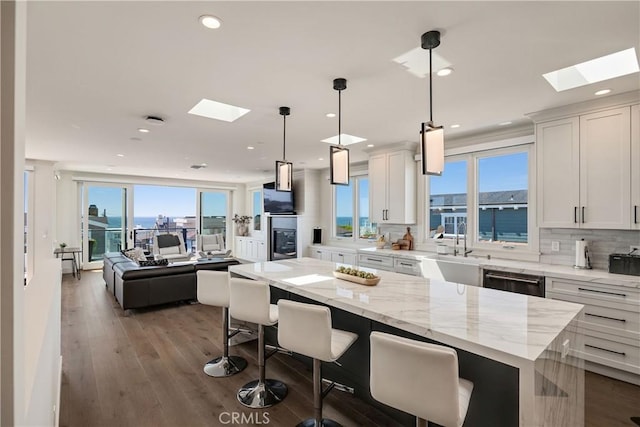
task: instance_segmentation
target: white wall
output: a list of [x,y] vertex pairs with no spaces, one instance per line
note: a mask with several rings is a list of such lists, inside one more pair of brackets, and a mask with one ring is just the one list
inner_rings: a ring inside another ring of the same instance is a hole
[[24,418],[24,384],[23,289],[24,285],[23,210],[24,137],[25,115],[26,17],[26,2],[2,1],[0,5],[0,267],[0,359],[0,425],[7,426],[21,424]]

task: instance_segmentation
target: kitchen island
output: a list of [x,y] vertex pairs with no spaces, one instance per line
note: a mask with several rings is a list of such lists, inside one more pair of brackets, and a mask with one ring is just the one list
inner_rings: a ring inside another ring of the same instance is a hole
[[[313,301],[331,307],[335,326],[345,329],[352,323],[359,336],[356,348],[358,366],[354,370],[368,372],[368,331],[381,330],[453,347],[459,351],[460,375],[474,382],[475,386],[466,425],[579,426],[584,424],[584,381],[583,362],[574,355],[582,349],[582,335],[578,328],[583,306],[575,304],[383,271],[374,272],[381,277],[379,285],[370,287],[334,278],[335,263],[308,258],[232,266],[229,270],[234,275],[266,281],[285,298]],[[361,373],[354,381],[356,390],[367,387]],[[368,396],[368,390],[359,390],[359,396]]]

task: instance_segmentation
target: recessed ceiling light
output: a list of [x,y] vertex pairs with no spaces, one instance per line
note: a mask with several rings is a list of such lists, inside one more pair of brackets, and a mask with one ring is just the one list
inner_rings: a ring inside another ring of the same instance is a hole
[[107,167],[106,169],[107,171],[111,171],[114,169],[110,167]]
[[598,96],[609,94],[611,91],[611,89],[603,89],[595,92],[595,95]]
[[374,144],[368,144],[367,147],[372,148],[370,147],[374,147]]
[[117,154],[117,157],[124,157],[124,154]]
[[203,15],[199,17],[199,19],[200,23],[207,28],[212,29],[217,29],[221,27],[221,20],[218,18],[214,16],[210,15]]
[[247,149],[249,150],[253,150],[256,148],[252,146],[247,146]]
[[328,118],[335,118],[336,116],[336,114],[334,113],[327,113],[326,116]]
[[319,161],[323,161],[325,159],[321,157],[322,158],[318,158]]
[[435,73],[439,76],[446,76],[450,75],[453,71],[453,68],[449,67],[446,67],[441,69]]
[[[355,144],[361,142],[366,141],[366,138],[363,138],[342,133],[340,140],[341,145],[348,145]],[[328,143],[338,145],[339,139],[337,135],[320,141]]]
[[251,111],[244,108],[202,98],[188,113],[222,121],[231,122],[236,120]]
[[544,74],[542,75],[557,92],[562,91],[634,73],[640,71],[636,54],[635,48],[630,48],[625,50],[614,53],[568,67]]
[[500,126],[504,126],[512,124],[512,122],[510,121],[504,121],[506,122],[502,122],[498,124]]
[[138,131],[142,133],[148,133],[151,131],[145,128],[138,128]]
[[450,127],[450,128],[455,129],[455,128],[459,128],[461,126],[458,124],[452,124]]

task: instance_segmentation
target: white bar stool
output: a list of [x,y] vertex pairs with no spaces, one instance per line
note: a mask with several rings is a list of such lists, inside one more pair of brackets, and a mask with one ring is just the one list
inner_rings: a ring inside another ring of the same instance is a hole
[[264,327],[275,325],[278,321],[278,309],[276,305],[270,304],[270,292],[269,285],[265,282],[239,278],[230,278],[230,313],[236,319],[258,324],[258,354],[259,378],[244,385],[237,393],[237,397],[242,405],[252,408],[266,408],[274,405],[283,400],[287,393],[287,386],[279,380],[265,379],[266,360],[278,350],[274,350],[265,356]]
[[452,348],[417,341],[379,332],[372,332],[370,338],[371,347],[370,354],[370,388],[372,396],[380,402],[418,417],[416,425],[420,425],[420,419],[431,421],[445,427],[460,427],[464,423],[474,383],[459,377],[457,352]]
[[336,329],[332,329],[331,314],[328,307],[285,300],[278,300],[279,313],[278,338],[279,345],[291,351],[313,358],[314,418],[306,419],[296,426],[301,427],[328,427],[341,426],[337,422],[330,419],[322,418],[322,399],[333,389],[334,383],[330,384],[323,392],[322,387],[321,362],[334,362],[348,349],[357,338],[356,334]]
[[223,340],[223,355],[212,360],[205,364],[204,371],[207,375],[214,377],[227,377],[238,373],[247,367],[247,361],[243,358],[239,356],[229,356],[229,339],[240,331],[236,330],[229,334],[229,303],[230,299],[229,284],[229,272],[200,270],[197,273],[197,299],[201,304],[222,307],[223,325],[222,324]]

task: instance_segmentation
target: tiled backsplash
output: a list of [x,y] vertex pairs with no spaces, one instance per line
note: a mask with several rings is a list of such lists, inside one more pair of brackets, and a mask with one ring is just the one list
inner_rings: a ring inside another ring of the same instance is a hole
[[[608,258],[610,253],[628,253],[630,245],[640,246],[640,231],[626,230],[596,230],[574,229],[551,229],[541,228],[540,233],[540,262],[544,263],[566,265],[572,266],[575,262],[575,241],[582,239],[589,242],[589,250],[591,254],[591,262],[594,269],[608,270]],[[559,252],[552,252],[552,242],[559,242]]]

